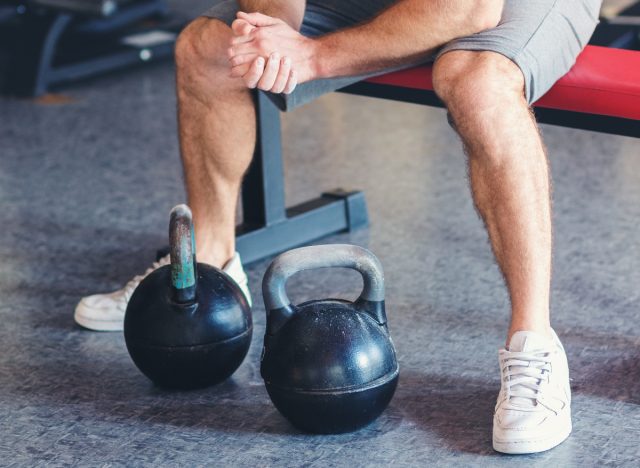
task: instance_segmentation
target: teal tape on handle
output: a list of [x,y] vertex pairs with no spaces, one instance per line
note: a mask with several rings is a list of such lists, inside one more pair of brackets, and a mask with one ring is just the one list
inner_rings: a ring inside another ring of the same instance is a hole
[[[177,254],[176,262],[172,264],[172,284],[177,289],[186,289],[195,285],[195,270],[194,266],[195,260],[194,258],[195,242],[193,230],[188,228],[192,227],[187,224],[178,226],[178,237]],[[189,229],[190,234],[183,231]]]
[[172,264],[172,284],[174,288],[179,289],[184,289],[192,287],[195,285],[195,275],[194,266],[193,262],[184,262],[179,264]]
[[195,256],[195,238],[191,210],[185,205],[178,205],[172,210],[170,228],[171,272],[171,285],[174,291],[174,299],[178,302],[182,303],[193,299],[197,280],[197,272]]

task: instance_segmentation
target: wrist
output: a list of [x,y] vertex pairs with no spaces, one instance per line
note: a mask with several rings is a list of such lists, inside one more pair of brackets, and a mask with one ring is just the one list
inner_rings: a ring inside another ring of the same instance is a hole
[[330,56],[328,44],[324,37],[322,37],[313,40],[312,63],[312,68],[314,79],[331,78]]
[[285,22],[289,26],[297,31],[300,29],[302,21],[296,14],[290,14],[279,12],[272,15],[268,15],[280,19]]

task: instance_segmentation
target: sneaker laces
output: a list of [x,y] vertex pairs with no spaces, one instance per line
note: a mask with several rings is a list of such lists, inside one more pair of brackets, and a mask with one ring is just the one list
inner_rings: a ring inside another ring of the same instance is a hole
[[147,269],[142,275],[136,275],[124,286],[123,291],[123,300],[121,304],[120,304],[122,308],[126,307],[133,293],[142,280],[151,273],[157,269],[163,266],[170,264],[170,255],[166,255],[157,261],[152,263],[152,266]]
[[543,384],[549,381],[551,371],[552,351],[543,349],[541,350],[518,352],[514,351],[502,350],[502,370],[504,385],[506,392],[506,398],[513,403],[519,403],[525,406],[534,406],[538,403],[541,403],[540,398],[541,388]]

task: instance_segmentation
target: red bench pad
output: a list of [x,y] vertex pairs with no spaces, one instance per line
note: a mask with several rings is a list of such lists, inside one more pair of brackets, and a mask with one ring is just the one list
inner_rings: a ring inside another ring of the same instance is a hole
[[[534,104],[539,107],[583,113],[612,116],[640,121],[640,52],[595,46],[587,46],[578,58],[573,68],[553,86],[551,90]],[[365,81],[372,83],[421,90],[433,90],[430,64],[416,67],[371,78]]]

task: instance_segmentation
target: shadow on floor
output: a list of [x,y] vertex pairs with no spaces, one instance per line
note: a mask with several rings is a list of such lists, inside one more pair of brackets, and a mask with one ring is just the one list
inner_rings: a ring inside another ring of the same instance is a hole
[[493,383],[480,382],[461,376],[457,377],[423,374],[405,369],[402,373],[398,391],[393,403],[399,407],[404,417],[423,431],[433,432],[452,450],[486,455],[494,453],[491,447],[491,439],[492,417],[497,391]]
[[640,405],[640,337],[597,331],[585,328],[573,327],[561,335],[569,356],[569,360],[573,391],[575,395],[583,394]]

